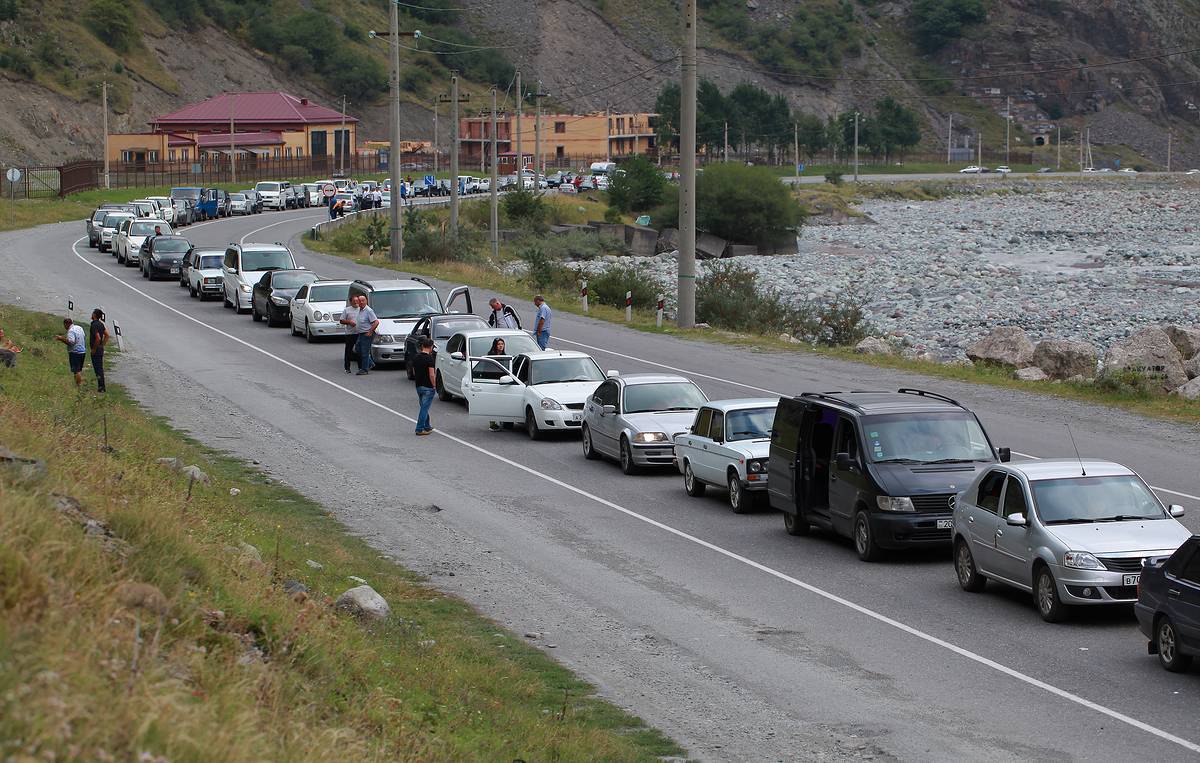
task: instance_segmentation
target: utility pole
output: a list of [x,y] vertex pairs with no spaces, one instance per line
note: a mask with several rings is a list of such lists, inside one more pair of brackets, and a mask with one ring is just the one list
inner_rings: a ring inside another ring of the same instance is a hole
[[230,183],[236,183],[236,166],[235,139],[234,135],[235,127],[235,106],[236,96],[230,93],[230,124],[229,129],[230,137],[230,170],[231,174]]
[[[399,84],[400,70],[400,36],[397,3],[389,2],[389,18],[390,68],[390,105],[391,117],[389,151],[389,171],[391,184],[390,223],[390,239],[389,262],[396,264],[403,262],[403,201],[401,194],[400,88]],[[403,36],[421,37],[418,31],[406,32]],[[343,96],[343,121],[345,117],[345,96]],[[377,36],[375,32],[370,32],[371,37]],[[436,160],[436,135],[435,137],[435,162]]]
[[1083,177],[1084,163],[1084,130],[1081,130],[1079,136],[1079,175],[1081,179]]
[[515,161],[517,189],[522,192],[525,188],[523,174],[523,150],[522,145],[521,122],[524,100],[522,85],[521,71],[517,68],[516,75],[516,89],[515,93],[516,103],[516,154]]
[[1057,132],[1056,141],[1057,146],[1056,170],[1061,170],[1062,159],[1061,124],[1056,124],[1056,134]]
[[102,83],[102,126],[104,137],[104,163],[103,176],[105,190],[110,188],[109,136],[108,123],[108,101],[107,96],[108,84],[106,81]]
[[534,96],[535,100],[535,141],[533,190],[534,194],[540,194],[540,178],[544,171],[544,167],[541,148],[542,126],[541,98],[549,96],[549,94],[541,91],[541,84],[539,80]]
[[794,165],[795,175],[798,184],[799,181],[799,153],[798,130],[798,123],[794,123]]
[[1168,128],[1167,160],[1166,165],[1166,171],[1170,174],[1172,163],[1172,146],[1173,132]]
[[949,121],[947,145],[947,164],[951,164],[952,160],[953,136],[953,114],[949,114]]
[[438,107],[442,98],[446,97],[445,94],[440,94],[434,99],[433,138],[434,162],[434,173],[436,174],[440,169],[438,141]]
[[723,162],[727,163],[728,161],[729,148],[728,133],[728,123],[726,120],[724,123],[724,141]]
[[1011,113],[1011,96],[1006,96],[1006,110],[1005,114],[1006,126],[1006,138],[1005,155],[1006,159],[1005,166],[1008,166],[1010,158],[1010,139],[1012,118]]
[[344,93],[342,100],[341,123],[341,130],[339,134],[338,145],[341,158],[341,174],[344,176],[346,172],[346,153],[348,152],[349,144],[348,137],[346,131],[346,108],[347,98]]
[[459,192],[459,141],[460,137],[459,122],[459,103],[469,102],[469,95],[459,96],[457,71],[451,71],[451,93],[448,100],[451,104],[452,116],[450,156],[450,169],[451,205],[449,226],[451,235],[456,237],[458,232]]
[[697,36],[697,0],[682,0],[683,10],[682,18],[681,85],[680,173],[678,278],[677,293],[677,325],[681,328],[692,328],[695,324],[696,260],[696,166]]
[[490,126],[491,134],[490,138],[491,148],[490,199],[490,237],[493,261],[498,262],[499,239],[498,228],[498,160],[497,147],[498,143],[497,134],[497,92],[495,86],[491,90],[491,121]]
[[978,159],[977,166],[981,168],[983,167],[982,158],[982,134],[981,130],[978,134],[978,146],[977,144]]
[[856,111],[854,115],[854,180],[857,184],[859,180],[859,112]]
[[605,163],[611,163],[611,107],[607,102],[605,111],[606,119],[606,141],[605,145],[606,155]]

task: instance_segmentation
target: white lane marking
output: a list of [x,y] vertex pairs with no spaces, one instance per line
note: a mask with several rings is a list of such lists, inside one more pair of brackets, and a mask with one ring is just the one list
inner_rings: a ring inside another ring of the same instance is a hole
[[[710,542],[636,512],[592,493],[490,451],[453,435],[437,430],[436,434],[460,446],[644,523],[783,581],[931,644],[937,646],[1024,683],[1138,729],[1196,753],[1200,753],[1200,745],[1040,680],[818,587],[798,579]],[[83,257],[77,248],[80,238],[71,246],[75,256],[101,273],[176,315],[270,358],[304,375],[410,423],[415,423],[415,419],[351,389],[332,381],[183,312],[155,298]]]
[[294,216],[287,219],[270,224],[251,231],[241,237],[239,241],[240,244],[245,244],[247,238],[259,232],[281,225],[294,222],[300,220],[314,219],[327,216],[325,215],[307,215],[305,216]]
[[[685,369],[678,368],[661,363],[621,353],[575,341],[555,336],[555,341],[559,341],[618,357],[627,359],[694,377],[703,378],[781,397],[787,397],[787,394],[723,378]],[[1153,490],[1187,498],[1200,502],[1200,496],[1193,495],[1157,486],[1149,485]],[[1014,450],[1013,453],[1022,457],[1041,461],[1041,457],[1023,453]]]

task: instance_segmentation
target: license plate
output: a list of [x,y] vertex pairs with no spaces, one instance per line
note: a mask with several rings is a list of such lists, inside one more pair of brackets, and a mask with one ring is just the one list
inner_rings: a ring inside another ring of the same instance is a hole
[[936,529],[953,529],[953,519],[940,519],[936,521]]
[[583,421],[583,413],[572,413],[570,421]]
[[1140,578],[1140,574],[1125,574],[1123,577],[1123,586],[1135,586],[1139,584]]
[[178,274],[181,270],[177,267],[172,267],[170,272],[173,274]]

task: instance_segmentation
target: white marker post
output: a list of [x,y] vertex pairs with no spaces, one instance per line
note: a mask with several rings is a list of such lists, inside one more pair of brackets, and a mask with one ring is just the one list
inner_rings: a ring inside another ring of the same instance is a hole
[[664,310],[664,295],[658,293],[657,297],[656,318],[656,327],[661,329],[663,320]]
[[580,294],[581,298],[582,310],[583,314],[587,314],[589,310],[588,305],[588,284],[587,280],[582,280]]
[[73,316],[75,309],[73,297],[69,295],[67,301],[67,305],[69,313]]
[[123,345],[122,334],[120,326],[118,322],[115,320],[113,321],[114,335],[116,336],[118,349],[119,351],[123,351]]
[[625,317],[625,322],[631,322],[632,316],[632,305],[633,303],[631,290],[626,292]]

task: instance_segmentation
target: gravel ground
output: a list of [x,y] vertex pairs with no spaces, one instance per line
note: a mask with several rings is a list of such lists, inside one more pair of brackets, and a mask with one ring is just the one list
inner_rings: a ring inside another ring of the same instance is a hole
[[[798,255],[738,258],[734,261],[756,270],[761,289],[773,290],[797,302],[860,299],[877,334],[891,336],[918,350],[927,350],[946,359],[963,357],[963,348],[998,325],[1020,325],[1033,339],[1056,338],[1089,341],[1102,349],[1146,326],[1171,322],[1200,326],[1200,188],[1126,182],[1119,184],[1040,183],[1038,193],[954,197],[934,202],[868,201],[861,208],[876,224],[805,227]],[[677,271],[673,254],[649,258],[606,258],[591,267],[613,262],[637,265],[662,284],[672,284]]]

